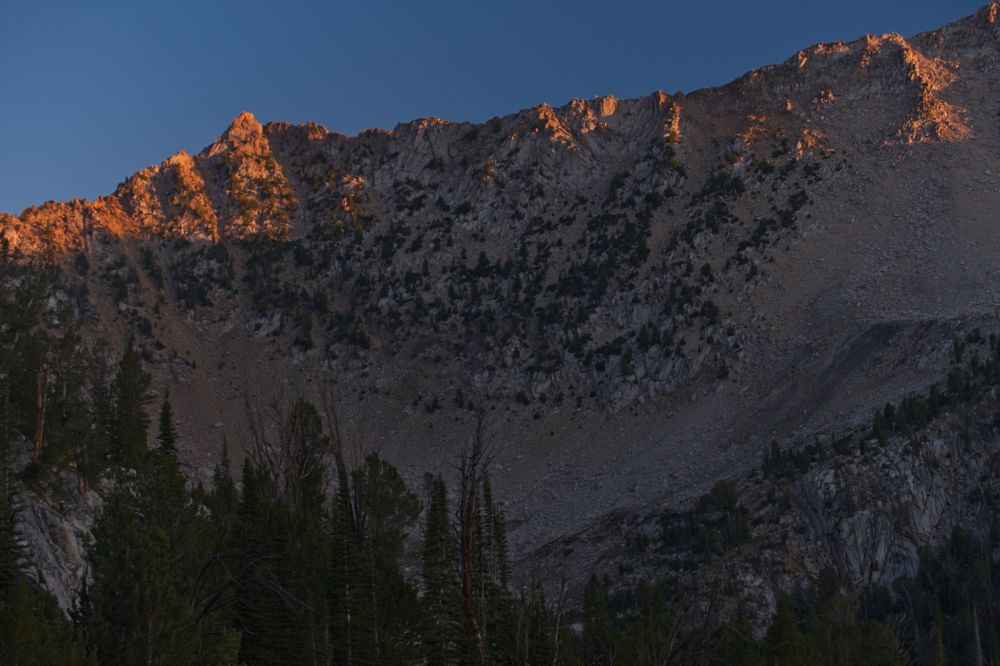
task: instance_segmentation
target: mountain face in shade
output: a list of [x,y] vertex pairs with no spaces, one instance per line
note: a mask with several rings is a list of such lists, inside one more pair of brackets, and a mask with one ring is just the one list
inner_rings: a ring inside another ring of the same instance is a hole
[[[85,335],[119,348],[134,334],[158,388],[169,388],[180,422],[182,454],[196,478],[206,478],[224,437],[234,449],[247,438],[245,404],[333,385],[350,437],[398,462],[413,480],[426,470],[446,470],[483,412],[489,440],[496,446],[494,482],[507,503],[514,553],[523,557],[557,538],[619,530],[615,518],[682,502],[755,467],[772,440],[784,445],[866,429],[877,406],[927,388],[947,372],[954,336],[973,329],[997,330],[1000,282],[1000,4],[994,1],[966,19],[910,39],[893,34],[819,45],[718,88],[628,100],[574,100],[558,109],[545,104],[481,124],[425,119],[349,138],[316,125],[262,124],[242,112],[216,142],[195,156],[181,152],[126,179],[113,194],[93,201],[51,202],[0,218],[0,232],[12,257],[57,269],[49,306],[52,325],[64,306],[82,321]],[[549,555],[552,569],[569,574],[606,556],[596,535],[588,545]],[[871,581],[894,550],[857,538],[856,578]],[[885,538],[920,545],[948,533],[958,511],[941,511],[919,538],[889,529]]]

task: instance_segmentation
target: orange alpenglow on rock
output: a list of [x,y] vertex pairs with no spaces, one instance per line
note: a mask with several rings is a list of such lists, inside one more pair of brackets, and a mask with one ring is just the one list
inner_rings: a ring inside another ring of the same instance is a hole
[[[761,68],[722,88],[673,97],[658,91],[645,100],[620,100],[610,95],[587,100],[575,99],[559,109],[546,104],[480,126],[505,137],[504,150],[526,145],[528,135],[543,137],[549,154],[530,157],[541,168],[557,169],[584,183],[585,166],[603,158],[597,146],[608,137],[651,136],[672,146],[679,143],[683,132],[708,134],[714,126],[728,123],[727,136],[741,135],[749,146],[771,131],[799,138],[796,148],[835,150],[854,141],[840,125],[849,116],[868,120],[848,123],[851,133],[871,133],[863,138],[880,145],[967,141],[975,137],[966,98],[955,82],[975,76],[975,59],[993,57],[1000,41],[998,2],[991,2],[971,17],[909,40],[897,34],[864,37],[858,41],[825,43],[799,52],[785,64]],[[301,127],[280,123],[261,124],[251,112],[239,113],[221,136],[196,156],[181,152],[128,178],[113,194],[88,202],[51,203],[26,209],[19,217],[2,217],[7,244],[29,254],[75,252],[86,248],[81,238],[98,230],[115,236],[151,234],[209,242],[258,238],[287,241],[337,210],[352,212],[348,181],[372,185],[374,155],[406,155],[399,146],[413,147],[408,164],[384,158],[408,178],[415,178],[427,164],[436,164],[475,145],[465,138],[471,126],[429,117],[400,125],[394,131],[369,130],[354,138],[333,134],[314,122]],[[507,177],[505,156],[484,150],[468,157],[476,182],[497,190]],[[568,148],[577,161],[566,165],[556,164]],[[759,117],[762,122],[745,125],[747,117]],[[382,207],[386,202],[376,196],[370,203]],[[763,117],[776,124],[763,130]],[[314,162],[301,163],[307,153]]]

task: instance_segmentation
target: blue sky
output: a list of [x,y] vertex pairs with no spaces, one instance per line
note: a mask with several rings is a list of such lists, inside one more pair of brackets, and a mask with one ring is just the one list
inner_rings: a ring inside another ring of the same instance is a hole
[[727,82],[749,69],[782,60],[812,43],[892,31],[910,35],[971,13],[987,0],[840,0],[834,3],[809,0],[611,2],[546,0],[306,1],[154,0],[2,0],[0,8],[0,211],[14,212],[49,199],[90,198],[110,192],[128,175],[181,149],[194,152],[209,144],[241,109],[253,112],[262,121],[316,122],[348,134],[369,127],[388,127],[420,116],[435,115],[452,120],[480,121],[545,101],[557,106],[572,98],[609,94],[631,98],[657,90],[686,91]]

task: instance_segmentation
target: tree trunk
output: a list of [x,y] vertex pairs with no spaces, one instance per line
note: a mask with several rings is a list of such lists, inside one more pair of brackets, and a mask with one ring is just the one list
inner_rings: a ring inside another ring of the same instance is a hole
[[48,375],[47,369],[44,365],[38,372],[36,379],[36,419],[34,441],[35,446],[33,459],[37,463],[44,441],[44,436],[45,416],[47,397]]

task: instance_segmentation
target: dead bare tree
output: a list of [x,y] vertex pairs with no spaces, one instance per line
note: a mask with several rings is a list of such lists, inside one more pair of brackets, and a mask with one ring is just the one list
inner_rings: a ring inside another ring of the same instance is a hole
[[477,414],[475,429],[471,441],[467,441],[460,452],[458,462],[455,467],[459,480],[459,493],[456,526],[460,557],[459,568],[464,618],[475,642],[481,663],[485,663],[487,638],[485,632],[484,608],[480,608],[476,601],[482,598],[482,591],[476,589],[477,578],[482,583],[482,577],[477,575],[477,556],[480,547],[479,543],[482,503],[481,493],[483,478],[496,452],[485,443],[485,414],[481,409]]
[[318,483],[322,486],[331,446],[330,436],[324,432],[319,415],[311,404],[301,399],[293,403],[289,410],[282,397],[276,397],[266,409],[256,409],[246,400],[247,419],[251,436],[251,447],[248,454],[271,496],[287,502],[293,507],[302,507],[304,494],[309,483]]
[[564,577],[560,583],[559,594],[555,613],[554,624],[554,644],[553,665],[559,664],[559,653],[561,645],[561,628],[562,618],[564,611],[567,592],[567,582]]
[[[365,537],[366,531],[367,509],[359,492],[352,482],[353,473],[364,456],[364,437],[357,438],[354,452],[347,451],[332,386],[326,385],[320,392],[319,398],[336,470],[337,482],[337,492],[340,498],[339,505],[346,515],[342,517],[347,527],[359,541]],[[342,543],[343,579],[345,587],[345,598],[352,599],[355,591],[352,589],[348,554],[349,544],[346,538]],[[346,660],[349,665],[353,663],[352,645],[353,621],[352,604],[348,603],[345,606],[345,627],[347,651]],[[374,553],[369,549],[370,582],[372,586],[369,603],[374,604],[377,597],[375,587],[377,578],[374,574],[375,566]],[[377,609],[373,608],[371,629],[377,651],[379,643],[379,627],[376,621]]]
[[36,381],[36,418],[34,438],[34,443],[33,460],[37,462],[43,446],[45,425],[45,420],[49,380],[49,371],[47,366],[43,363],[37,372]]
[[351,491],[350,478],[352,472],[365,454],[364,440],[360,436],[356,441],[353,451],[349,450],[345,443],[335,396],[331,386],[326,385],[320,390],[319,397],[320,405],[335,467],[338,489],[346,494],[345,509],[349,510],[349,522],[357,534],[363,529],[364,513],[356,493]]

